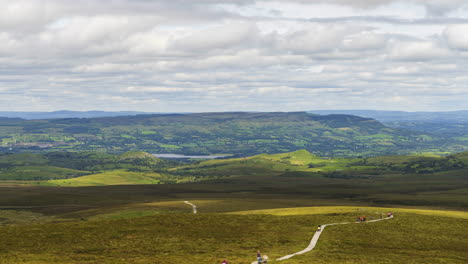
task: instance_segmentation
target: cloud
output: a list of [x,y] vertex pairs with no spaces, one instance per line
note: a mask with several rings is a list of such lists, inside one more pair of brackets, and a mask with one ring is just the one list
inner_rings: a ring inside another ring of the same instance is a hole
[[388,37],[384,34],[382,34],[370,31],[361,31],[356,34],[346,36],[343,40],[343,48],[347,50],[362,50],[381,49],[385,47],[388,40]]
[[247,47],[252,46],[252,42],[255,42],[259,34],[259,31],[257,27],[254,23],[236,22],[231,23],[227,23],[223,25],[218,25],[214,27],[205,28],[194,32],[191,32],[186,36],[181,37],[175,40],[171,44],[171,49],[193,52],[202,52],[211,51],[219,49],[236,49],[240,47]]
[[323,51],[329,51],[337,47],[342,40],[344,35],[348,34],[358,30],[349,27],[338,25],[334,26],[314,25],[313,24],[308,26],[303,30],[289,32],[285,34],[277,35],[276,38],[276,48],[283,51],[301,54],[318,52]]
[[[400,0],[291,0],[303,4],[312,4],[316,3],[325,4],[335,4],[354,7],[359,8],[370,9],[382,6],[387,6],[392,4],[404,2]],[[457,9],[466,4],[466,1],[462,0],[406,0],[405,3],[418,4],[426,7],[429,13],[435,15],[435,14],[440,15],[455,9]]]
[[8,33],[6,32],[0,32],[0,56],[7,56],[13,52],[15,50],[20,48],[21,43],[18,41]]
[[451,56],[451,51],[445,48],[433,41],[424,41],[419,40],[415,41],[397,41],[391,45],[389,52],[389,59],[406,60],[414,60],[418,61],[423,60],[442,59]]
[[[413,102],[411,110],[434,108],[447,110],[462,108],[468,99],[466,83],[468,46],[467,34],[468,12],[466,1],[450,0],[446,1],[336,0],[297,1],[229,0],[172,1],[158,0],[73,1],[69,0],[0,0],[0,104],[3,110],[49,110],[66,109],[89,110],[98,108],[105,110],[190,111],[255,110],[259,111],[298,110],[325,108],[371,108],[394,109],[405,107],[404,102]],[[450,105],[444,105],[442,98],[451,97]]]
[[446,28],[444,32],[444,36],[446,39],[448,44],[452,47],[458,49],[464,50],[468,50],[468,24],[463,24],[459,25],[451,25]]

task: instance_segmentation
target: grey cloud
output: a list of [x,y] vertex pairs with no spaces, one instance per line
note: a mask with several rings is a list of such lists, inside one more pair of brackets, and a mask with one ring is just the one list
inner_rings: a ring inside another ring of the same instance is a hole
[[[465,31],[466,17],[432,17],[409,19],[372,16],[360,16],[304,19],[291,19],[272,15],[266,18],[252,9],[254,4],[261,5],[263,1],[182,1],[138,1],[121,0],[109,2],[93,0],[75,1],[4,1],[0,0],[1,5],[10,7],[17,3],[24,4],[24,9],[0,9],[0,37],[0,105],[6,110],[21,110],[90,109],[163,111],[264,110],[303,110],[312,108],[331,108],[376,107],[389,109],[402,107],[412,101],[413,110],[422,109],[432,104],[437,105],[440,98],[456,94],[458,104],[435,106],[440,109],[461,107],[468,99],[466,79],[468,66],[462,55],[468,48]],[[332,2],[370,10],[391,1],[336,1]],[[241,16],[225,6],[234,6],[251,10],[251,16]],[[430,1],[431,5],[444,10],[456,8],[457,0],[437,7],[437,1]],[[411,26],[417,24],[431,32],[422,38]],[[325,1],[301,1],[313,4]]]
[[396,0],[292,0],[292,2],[296,2],[304,4],[337,4],[351,6],[361,8],[372,8],[398,1]]
[[320,23],[382,23],[386,24],[407,25],[442,25],[459,24],[468,23],[468,18],[444,17],[435,17],[413,18],[409,19],[392,17],[372,16],[346,16],[342,17],[316,18],[303,19],[299,19],[295,18],[290,20],[299,21],[306,21]]
[[465,0],[408,0],[404,1],[398,0],[291,0],[291,1],[300,3],[305,4],[336,4],[354,7],[359,8],[374,8],[391,4],[396,3],[412,3],[422,5],[426,7],[428,12],[433,15],[441,15],[458,8],[463,5],[467,5]]

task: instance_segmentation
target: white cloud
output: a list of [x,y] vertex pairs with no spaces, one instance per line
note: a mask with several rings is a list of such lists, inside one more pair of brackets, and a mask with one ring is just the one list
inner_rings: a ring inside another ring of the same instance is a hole
[[0,56],[7,56],[12,54],[15,50],[16,49],[20,48],[21,43],[14,38],[8,33],[4,32],[0,32]]
[[449,57],[451,55],[451,51],[439,45],[433,41],[401,41],[397,40],[390,48],[389,54],[389,58],[393,59],[402,60],[424,60],[441,59]]
[[369,31],[362,31],[357,34],[351,35],[344,38],[343,43],[344,48],[348,50],[362,50],[381,49],[385,47],[388,40],[386,35],[373,32]]
[[46,6],[45,5],[45,1],[36,1],[18,0],[14,1],[2,0],[0,2],[1,9],[0,7],[0,30],[5,30],[13,28],[24,30],[36,29],[42,26],[46,23],[51,19],[47,14]]
[[127,64],[104,63],[103,63],[99,64],[87,65],[81,65],[76,67],[72,69],[73,72],[82,73],[111,73],[126,72],[130,72],[136,70],[137,70],[135,65]]
[[[468,3],[464,0],[430,1],[414,0],[404,1],[382,0],[326,0],[267,1],[257,0],[141,1],[119,0],[112,1],[82,0],[20,0],[14,1],[0,0],[0,105],[6,110],[52,110],[65,108],[83,110],[83,105],[108,110],[185,111],[252,110],[306,110],[310,108],[370,108],[393,109],[403,107],[405,102],[413,101],[412,110],[462,108],[467,100],[468,50],[467,25],[464,21]],[[438,98],[454,96],[450,105],[440,105]],[[86,104],[76,102],[77,97]]]
[[340,25],[323,25],[311,24],[305,29],[276,35],[275,44],[276,48],[285,52],[297,53],[299,54],[329,51],[339,47],[346,35],[350,35],[359,32],[359,28]]
[[394,75],[407,75],[416,74],[421,72],[421,67],[416,65],[409,65],[407,66],[402,66],[392,67],[384,71],[384,73]]
[[256,25],[252,23],[236,22],[232,22],[213,27],[205,28],[201,30],[193,31],[186,36],[181,37],[175,40],[172,44],[172,48],[176,50],[182,50],[194,52],[204,52],[219,49],[235,49],[241,47],[250,47],[259,35],[259,31]]
[[463,24],[461,25],[451,25],[446,28],[444,32],[444,35],[449,45],[457,49],[468,50],[468,24]]

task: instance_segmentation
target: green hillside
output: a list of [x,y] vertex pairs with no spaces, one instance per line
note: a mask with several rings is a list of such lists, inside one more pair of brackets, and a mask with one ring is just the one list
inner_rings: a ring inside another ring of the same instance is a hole
[[461,152],[463,153],[459,153],[451,155],[451,157],[455,158],[456,159],[460,160],[466,164],[468,164],[468,152]]
[[[218,177],[238,175],[236,176],[275,174],[293,171],[316,172],[325,172],[348,169],[352,168],[351,164],[362,159],[330,158],[322,158],[310,153],[306,150],[298,150],[298,151],[276,154],[262,154],[251,157],[203,161],[198,164],[180,167],[176,167],[170,170],[171,173],[181,175],[197,174],[205,175],[220,176]],[[363,169],[369,166],[362,166]]]
[[158,179],[162,177],[156,173],[144,173],[130,172],[122,170],[116,170],[112,171],[96,174],[90,175],[64,180],[52,180],[41,183],[41,184],[49,186],[68,186],[70,187],[87,186],[120,185],[145,184],[158,184],[162,182]]
[[[303,264],[308,263],[347,264],[368,263],[464,263],[468,262],[466,232],[468,225],[466,213],[457,213],[433,211],[426,211],[422,214],[417,210],[392,208],[334,207],[318,208],[288,208],[288,214],[277,215],[275,210],[246,212],[216,213],[193,215],[187,207],[187,213],[162,213],[151,216],[139,216],[135,214],[129,218],[116,219],[110,220],[106,218],[87,221],[81,221],[0,227],[0,263],[30,263],[39,264],[60,263],[64,264],[81,263],[125,264],[130,263],[219,263],[224,259],[228,259],[230,263],[251,263],[255,258],[256,249],[270,257],[269,263]],[[368,217],[375,216],[390,210],[396,215],[394,219],[373,223],[332,226],[325,229],[315,250],[278,263],[275,259],[304,249],[318,224],[353,221],[357,215],[365,213]]]
[[55,152],[43,154],[32,154],[24,153],[0,155],[0,181],[13,181],[53,186],[85,186],[108,185],[174,183],[186,181],[183,178],[177,179],[170,176],[163,176],[156,172],[179,163],[168,161],[164,161],[148,153],[132,151],[124,153],[120,155],[115,155],[103,153],[87,152]]
[[[0,263],[42,264],[57,263],[66,264],[85,263],[121,264],[136,263],[218,263],[226,258],[232,263],[252,263],[257,249],[270,256],[270,263],[303,264],[307,263],[340,264],[377,263],[466,263],[468,259],[466,252],[468,246],[467,179],[466,152],[448,156],[418,155],[363,158],[322,158],[303,149],[279,154],[262,154],[249,157],[181,163],[162,160],[144,152],[129,152],[119,155],[88,152],[67,153],[57,152],[28,156],[24,154],[1,155],[2,172],[33,168],[38,172],[43,168],[50,168],[46,174],[72,172],[87,172],[88,175],[66,179],[31,181],[26,180],[20,185],[16,174],[10,174],[10,181],[0,187]],[[329,226],[324,230],[317,246],[313,251],[279,262],[274,259],[302,250],[306,247],[319,224],[350,222],[363,215],[375,219],[390,211],[396,215],[393,219],[372,223]],[[198,214],[193,214],[191,206],[183,202],[189,201],[197,205]]]
[[137,150],[153,153],[198,154],[213,154],[226,153],[244,157],[264,153],[278,153],[305,149],[319,156],[337,156],[346,157],[369,156],[388,154],[403,154],[427,152],[440,153],[460,152],[468,149],[465,141],[419,132],[390,128],[372,119],[346,115],[333,115],[323,116],[300,112],[282,113],[237,113],[166,114],[117,117],[57,119],[42,120],[0,119],[0,151],[26,152],[75,151],[96,151],[112,153],[120,153]]
[[169,170],[170,174],[182,176],[196,176],[200,179],[207,178],[209,183],[222,185],[223,189],[229,192],[240,190],[256,191],[261,190],[268,193],[280,193],[284,195],[301,194],[323,199],[344,199],[348,201],[367,201],[376,205],[381,204],[432,205],[454,207],[464,207],[468,206],[465,201],[468,188],[467,182],[468,168],[463,161],[464,154],[459,154],[460,159],[456,159],[457,155],[445,157],[425,156],[412,156],[382,157],[355,159],[333,158],[321,158],[303,150],[294,152],[269,155],[264,154],[246,158],[204,161],[197,164],[178,167]]
[[266,173],[299,171],[304,172],[323,172],[344,173],[350,175],[360,173],[364,175],[370,174],[407,173],[430,173],[447,171],[461,169],[465,168],[467,159],[465,153],[455,154],[450,156],[420,155],[380,156],[369,158],[326,158],[315,155],[304,149],[292,152],[276,154],[262,154],[251,157],[203,161],[197,164],[178,167],[170,170],[174,173],[191,173],[220,174],[218,176],[235,175],[239,172],[246,174],[262,172]]
[[299,194],[325,200],[341,199],[350,202],[363,202],[378,205],[389,205],[434,206],[454,208],[468,208],[466,197],[468,187],[467,182],[468,168],[466,163],[466,152],[447,156],[421,155],[397,156],[386,156],[367,158],[325,158],[312,154],[305,149],[292,152],[276,154],[261,154],[250,157],[188,162],[183,163],[159,159],[150,154],[141,152],[129,152],[119,155],[86,152],[82,153],[57,152],[44,154],[35,154],[29,162],[23,154],[12,154],[0,156],[0,178],[4,184],[31,184],[49,186],[73,187],[115,185],[168,184],[167,190],[176,190],[175,184],[181,184],[180,189],[187,188],[196,192],[247,194],[256,193],[269,195],[273,193],[284,196]]
[[72,178],[90,174],[90,172],[86,171],[64,168],[49,166],[16,166],[6,169],[0,169],[0,180],[7,180],[30,181],[36,181],[57,179]]

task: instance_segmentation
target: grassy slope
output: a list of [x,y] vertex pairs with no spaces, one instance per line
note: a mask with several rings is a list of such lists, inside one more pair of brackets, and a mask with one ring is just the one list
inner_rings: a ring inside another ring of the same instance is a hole
[[[322,159],[304,150],[288,153],[269,155],[264,154],[248,158],[206,161],[199,164],[177,168],[174,172],[184,175],[221,176],[226,178],[212,182],[222,184],[224,189],[230,190],[230,186],[252,191],[267,190],[272,193],[310,195],[317,198],[336,199],[344,199],[356,201],[366,201],[377,204],[387,204],[424,205],[451,207],[466,207],[467,169],[457,167],[453,168],[445,168],[445,161],[454,161],[450,158],[438,157],[408,156],[392,157],[385,163],[383,158],[357,159]],[[412,172],[412,165],[422,163],[423,168],[446,170],[434,173],[422,173]],[[465,155],[459,154],[458,158],[463,159]]]
[[[198,164],[174,168],[167,173],[135,172],[124,170],[115,170],[71,179],[40,182],[44,185],[71,187],[134,184],[177,183],[203,181],[179,186],[137,187],[139,189],[153,190],[161,193],[172,192],[199,193],[194,198],[214,199],[229,195],[237,197],[244,195],[275,195],[283,199],[289,196],[302,196],[316,199],[352,202],[379,205],[437,206],[447,208],[468,208],[466,197],[468,169],[457,169],[434,173],[410,173],[392,170],[406,167],[405,162],[414,162],[415,156],[404,156],[391,159],[383,165],[380,158],[367,159],[366,163],[359,165],[359,159],[324,159],[311,154],[304,150],[294,152],[270,155],[264,154],[246,158],[204,161]],[[160,160],[146,159],[144,153],[129,153],[117,160],[137,161],[143,164],[158,162]],[[423,161],[444,160],[447,158],[417,157]],[[466,158],[466,152],[455,156],[460,159]],[[69,190],[59,196],[67,200],[66,194]],[[22,189],[15,193],[19,197]],[[62,192],[56,189],[52,192]],[[15,198],[8,198],[12,202]],[[9,180],[8,184],[15,183]],[[114,162],[109,164],[115,166]]]
[[[25,263],[30,264],[67,263],[111,263],[115,264],[142,263],[218,263],[226,257],[232,263],[251,263],[258,248],[273,259],[301,250],[308,244],[317,224],[350,221],[363,212],[369,216],[375,211],[385,212],[391,209],[396,215],[395,219],[376,223],[335,226],[326,228],[316,250],[280,263],[288,264],[327,263],[466,263],[468,256],[465,250],[468,246],[467,232],[468,228],[467,213],[425,212],[392,208],[371,208],[372,211],[356,211],[356,207],[289,208],[287,215],[275,215],[278,210],[262,211],[268,215],[245,211],[233,214],[205,214],[193,215],[187,206],[187,214],[159,214],[154,216],[138,217],[110,220],[106,217],[91,221],[67,223],[0,227],[0,263]],[[173,207],[177,205],[170,203],[162,206]],[[203,205],[198,208],[203,212]]]
[[[393,165],[395,169],[399,169],[409,163],[413,163],[429,161],[444,160],[444,157],[429,154],[421,155],[380,156],[369,158],[325,158],[317,156],[304,149],[291,152],[275,154],[262,154],[251,157],[204,161],[198,164],[185,166],[176,169],[181,169],[185,170],[196,169],[212,172],[220,172],[227,171],[221,175],[230,174],[238,168],[250,167],[253,168],[261,168],[273,171],[284,171],[329,172],[347,170],[349,171],[375,169],[384,171],[389,169],[389,165]],[[464,162],[468,164],[468,156],[467,152],[452,155],[453,158]]]
[[156,173],[150,173],[130,172],[123,170],[116,170],[114,171],[110,171],[97,174],[90,175],[64,180],[54,180],[43,182],[40,184],[50,186],[66,186],[70,187],[89,186],[118,185],[146,184],[156,184],[160,183],[159,176],[160,178],[160,174]]
[[36,184],[54,186],[87,186],[110,185],[135,184],[155,184],[159,183],[163,180],[171,182],[183,181],[183,179],[168,179],[171,177],[164,177],[154,171],[156,171],[175,162],[168,161],[164,161],[148,153],[133,151],[124,153],[120,155],[114,155],[102,153],[84,152],[77,153],[63,152],[56,152],[44,154],[14,154],[0,155],[0,182],[14,182],[26,184]]
[[[301,250],[306,246],[317,224],[351,221],[359,214],[378,216],[375,212],[393,211],[398,216],[392,220],[364,225],[333,226],[326,229],[316,250],[281,263],[291,264],[308,263],[468,263],[468,221],[467,212],[459,212],[372,207],[358,212],[356,207],[309,207],[316,204],[370,204],[380,202],[391,204],[412,204],[417,203],[434,206],[439,205],[466,208],[466,169],[428,174],[394,174],[374,175],[369,178],[330,178],[323,174],[309,174],[315,170],[331,171],[354,168],[349,161],[337,159],[321,159],[305,151],[297,151],[292,153],[258,156],[241,159],[205,161],[197,165],[182,167],[176,171],[197,172],[227,176],[234,174],[243,176],[236,178],[228,177],[221,182],[176,185],[110,186],[70,188],[36,187],[0,188],[0,205],[35,206],[30,209],[46,215],[26,214],[0,210],[0,222],[12,223],[16,216],[20,225],[0,227],[0,263],[48,264],[53,263],[117,263],[218,263],[225,257],[233,263],[250,263],[257,248],[274,258]],[[85,176],[55,183],[67,186],[114,184],[126,184],[149,180],[140,178],[143,173],[132,173],[120,170],[112,173]],[[193,202],[199,206],[200,215],[191,215],[191,208],[181,202],[196,198]],[[75,221],[71,223],[49,223],[61,218],[85,218],[91,221]],[[26,216],[33,221],[50,222],[32,225],[20,221]],[[462,153],[456,157],[463,159],[468,155]],[[399,159],[391,162],[400,163],[406,161]],[[316,166],[309,169],[310,162]]]
[[8,169],[0,171],[0,180],[8,180],[12,179],[17,180],[24,180],[28,181],[37,180],[62,179],[62,178],[75,177],[90,174],[91,172],[58,167],[43,165],[38,166],[18,166]]
[[[287,171],[305,171],[310,172],[331,171],[349,169],[349,164],[358,161],[358,159],[335,158],[331,159],[319,157],[305,150],[298,150],[298,151],[276,154],[262,154],[251,157],[204,161],[198,164],[175,168],[175,170],[182,170],[200,172],[211,174],[218,174],[219,176],[234,175],[265,174],[272,174]],[[366,169],[368,166],[364,166]]]
[[323,206],[319,207],[306,207],[286,208],[255,210],[242,211],[236,212],[230,212],[233,214],[240,214],[244,215],[251,214],[261,214],[281,216],[296,215],[306,215],[346,213],[356,213],[361,214],[372,213],[377,211],[382,212],[386,212],[390,211],[397,214],[402,213],[409,213],[422,215],[437,216],[457,218],[464,219],[468,219],[468,212],[461,211],[439,210],[412,209],[398,208],[370,207],[342,206]]
[[7,154],[3,155],[0,155],[0,164],[4,163],[12,165],[22,165],[26,163],[29,164],[46,164],[48,159],[43,156],[43,155],[31,153],[18,153],[11,155]]
[[468,152],[460,152],[462,153],[458,153],[451,155],[454,157],[458,159],[463,161],[466,164],[468,164]]

